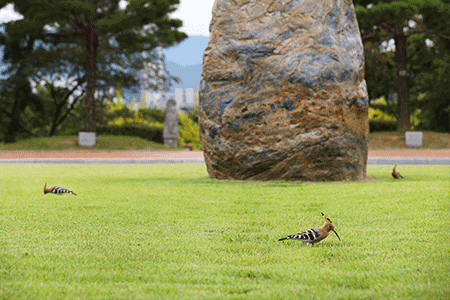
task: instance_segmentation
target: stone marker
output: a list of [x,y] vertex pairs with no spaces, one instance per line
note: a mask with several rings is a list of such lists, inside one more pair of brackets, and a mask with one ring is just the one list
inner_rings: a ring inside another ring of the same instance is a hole
[[408,131],[406,132],[405,133],[405,142],[408,147],[421,147],[422,145],[423,139],[423,135],[421,131],[417,132],[412,131]]
[[202,79],[200,89],[200,135],[209,177],[221,179],[277,180],[339,180],[360,179],[366,177],[368,127],[368,98],[364,73],[364,63],[363,48],[352,0],[331,1],[327,0],[216,0],[214,5],[208,46],[204,52]]
[[164,145],[169,146],[178,147],[178,118],[177,105],[175,99],[169,99],[167,102],[165,112],[165,117],[163,133]]
[[96,133],[94,132],[79,132],[79,146],[94,146],[96,143]]

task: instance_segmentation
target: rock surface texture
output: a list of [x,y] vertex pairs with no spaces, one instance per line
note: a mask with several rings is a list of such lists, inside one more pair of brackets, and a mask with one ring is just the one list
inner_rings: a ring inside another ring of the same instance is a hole
[[209,177],[221,179],[276,180],[351,180],[366,178],[367,146],[369,129],[368,118],[368,98],[364,74],[364,63],[363,48],[352,0],[216,0],[214,5],[209,44],[204,53],[202,79],[200,91],[200,134]]

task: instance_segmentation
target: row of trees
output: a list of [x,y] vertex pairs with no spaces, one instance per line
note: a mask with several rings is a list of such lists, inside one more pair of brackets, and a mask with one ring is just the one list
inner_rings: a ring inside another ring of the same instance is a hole
[[[23,19],[7,23],[0,31],[0,46],[3,46],[3,61],[9,64],[3,75],[5,79],[0,82],[0,109],[2,124],[7,129],[3,141],[14,142],[18,134],[24,133],[32,134],[28,128],[36,124],[24,124],[24,120],[30,123],[30,118],[26,118],[27,110],[32,110],[36,118],[32,121],[38,123],[45,119],[52,118],[52,135],[79,101],[84,100],[85,117],[85,130],[95,132],[96,120],[96,99],[111,98],[116,87],[136,89],[140,83],[136,75],[146,63],[152,62],[155,58],[155,48],[159,46],[168,47],[185,39],[187,35],[177,30],[183,25],[180,20],[169,18],[169,14],[175,10],[179,0],[129,0],[125,8],[121,1],[87,0],[43,1],[39,0],[21,0],[13,1],[0,1],[0,8],[12,2],[17,12],[22,15]],[[44,99],[33,92],[30,80],[42,84],[50,98]],[[64,87],[57,86],[57,81],[64,81]]]
[[[9,64],[0,81],[0,127],[5,128],[3,142],[14,142],[19,135],[36,135],[36,128],[48,127],[48,134],[53,135],[77,106],[82,106],[85,131],[95,131],[96,122],[102,117],[95,115],[102,100],[114,98],[116,87],[135,89],[142,85],[136,73],[155,61],[157,54],[154,50],[157,46],[168,47],[185,39],[186,35],[178,30],[182,24],[180,20],[171,19],[167,16],[175,10],[179,0],[133,0],[127,1],[75,0],[57,1],[27,0],[6,1],[0,0],[0,8],[12,1],[23,19],[5,24],[0,28],[0,45],[3,49],[3,61]],[[370,98],[375,99],[384,96],[388,105],[370,104],[397,118],[397,131],[402,132],[410,129],[410,112],[419,110],[422,129],[449,131],[450,102],[447,93],[450,87],[450,26],[447,26],[450,15],[449,0],[355,0],[356,12],[365,48],[366,62],[366,77]],[[153,74],[146,77],[160,76],[167,79],[171,74]],[[128,3],[125,8],[121,3]],[[32,91],[37,87],[38,93]]]

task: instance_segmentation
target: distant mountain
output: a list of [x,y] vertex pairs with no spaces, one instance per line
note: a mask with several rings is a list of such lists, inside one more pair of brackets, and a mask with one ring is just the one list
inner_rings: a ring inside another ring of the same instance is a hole
[[168,48],[163,50],[164,55],[165,54],[167,62],[172,62],[177,64],[180,66],[202,65],[203,53],[206,48],[209,38],[200,36],[190,36],[181,43],[174,47]]
[[179,84],[175,84],[173,88],[186,88],[190,87],[195,88],[199,88],[202,69],[203,53],[207,46],[209,38],[200,36],[191,36],[181,43],[174,47],[163,50],[166,60],[167,68],[172,75],[179,77],[183,81]]
[[201,76],[202,70],[202,64],[193,65],[185,66],[181,66],[173,62],[167,62],[167,68],[172,75],[179,77],[182,81],[178,84],[174,84],[173,88],[186,88],[191,87],[195,89],[199,87],[200,83]]

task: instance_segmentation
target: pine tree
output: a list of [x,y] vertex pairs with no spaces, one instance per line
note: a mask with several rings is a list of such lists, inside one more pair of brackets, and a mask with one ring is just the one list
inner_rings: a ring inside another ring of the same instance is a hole
[[[12,66],[2,72],[5,79],[0,79],[0,84],[2,88],[0,91],[0,132],[0,139],[7,143],[11,143],[15,142],[18,135],[25,136],[34,136],[29,124],[35,122],[40,116],[36,118],[29,117],[25,112],[30,105],[34,107],[34,112],[43,113],[43,103],[40,97],[32,93],[32,88],[27,78],[31,74],[32,62],[29,58],[33,50],[33,45],[35,40],[31,37],[27,36],[19,40],[11,40],[0,34],[0,45],[4,45],[2,60]],[[5,26],[1,26],[2,31]]]
[[19,39],[28,36],[45,43],[62,44],[72,44],[81,40],[86,54],[86,75],[87,85],[85,101],[86,117],[85,124],[86,130],[95,132],[95,103],[94,94],[96,89],[97,75],[97,58],[102,48],[127,56],[152,50],[158,46],[168,47],[185,39],[187,35],[177,30],[183,25],[180,20],[168,18],[168,14],[174,11],[180,0],[130,0],[125,9],[118,4],[122,1],[88,0],[43,1],[37,0],[20,0],[8,1],[0,1],[0,8],[11,2],[15,4],[15,10],[22,15],[23,19],[7,23],[6,32],[9,37]]

